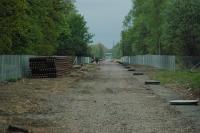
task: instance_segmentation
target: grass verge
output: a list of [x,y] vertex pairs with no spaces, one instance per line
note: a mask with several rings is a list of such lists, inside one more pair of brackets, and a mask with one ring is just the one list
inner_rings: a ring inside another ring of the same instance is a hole
[[194,91],[199,91],[200,89],[200,72],[196,72],[194,73],[187,71],[175,71],[177,72],[172,71],[160,70],[155,73],[153,78],[161,81],[162,84],[176,84],[183,87],[187,89],[190,89]]

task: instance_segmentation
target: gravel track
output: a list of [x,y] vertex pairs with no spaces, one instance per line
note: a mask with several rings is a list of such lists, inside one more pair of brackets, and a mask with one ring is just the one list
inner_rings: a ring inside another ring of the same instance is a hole
[[192,120],[182,117],[181,113],[170,107],[170,105],[161,98],[150,88],[144,85],[144,82],[133,76],[131,72],[129,72],[120,65],[108,62],[105,62],[99,66],[97,71],[88,74],[81,79],[75,82],[69,87],[65,87],[65,82],[62,81],[62,85],[59,86],[60,91],[43,97],[48,97],[47,101],[43,100],[43,111],[36,113],[28,114],[20,116],[20,121],[23,118],[30,119],[35,122],[32,126],[33,133],[110,133],[199,133],[197,128]]
[[168,103],[163,102],[152,90],[147,89],[143,82],[139,82],[132,74],[119,65],[112,63],[107,63],[100,66],[100,70],[93,74],[91,74],[85,79],[80,80],[78,84],[71,88],[71,92],[68,94],[75,100],[66,107],[68,118],[64,121],[68,121],[68,132],[71,133],[193,133],[198,132],[193,125],[192,121],[188,119],[183,118],[180,113],[174,110],[169,107]]

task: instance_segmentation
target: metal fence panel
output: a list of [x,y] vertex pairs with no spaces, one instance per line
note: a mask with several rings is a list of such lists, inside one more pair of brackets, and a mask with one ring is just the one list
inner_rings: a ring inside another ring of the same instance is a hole
[[138,55],[136,56],[128,56],[122,57],[122,62],[125,64],[130,64],[145,65],[152,66],[157,68],[164,69],[175,70],[176,62],[175,56],[171,56],[159,55]]
[[[29,76],[30,75],[29,60],[31,57],[35,57],[31,55],[0,55],[0,81],[10,80],[14,80]],[[87,64],[91,63],[91,57],[76,57],[74,64]]]
[[91,59],[92,61],[91,57],[76,57],[74,64],[80,65],[81,64],[87,64],[91,63]]
[[14,79],[18,79],[23,77],[29,75],[30,70],[29,69],[29,58],[33,56],[27,55],[0,55],[0,81],[2,81]]

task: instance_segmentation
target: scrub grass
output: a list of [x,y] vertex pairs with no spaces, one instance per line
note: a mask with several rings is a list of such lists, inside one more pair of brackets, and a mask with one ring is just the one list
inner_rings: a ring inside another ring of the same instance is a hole
[[187,71],[175,71],[177,72],[171,71],[161,70],[156,72],[153,78],[161,81],[162,84],[176,84],[183,87],[187,89],[192,89],[190,90],[196,91],[200,90],[200,72],[196,72],[194,73]]

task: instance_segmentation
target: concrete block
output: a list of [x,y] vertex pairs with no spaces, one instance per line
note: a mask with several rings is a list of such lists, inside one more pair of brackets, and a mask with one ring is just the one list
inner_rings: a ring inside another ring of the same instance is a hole
[[144,75],[144,73],[140,72],[136,72],[132,74],[136,76],[139,75]]
[[200,100],[173,100],[169,102],[171,103],[169,104],[174,105],[198,105],[199,101]]
[[148,85],[159,85],[160,83],[160,81],[152,80],[149,80],[145,81],[145,84]]

